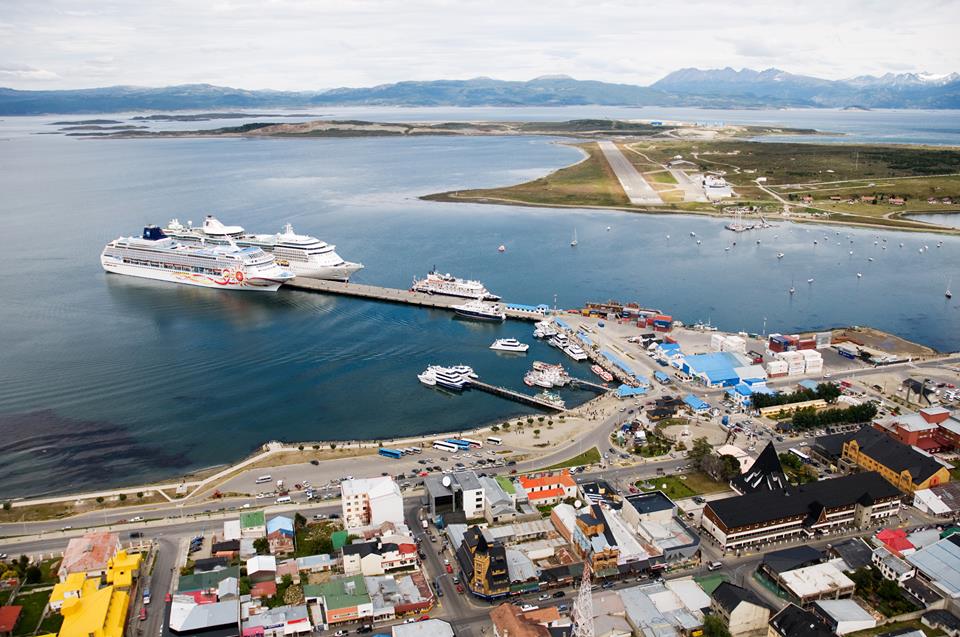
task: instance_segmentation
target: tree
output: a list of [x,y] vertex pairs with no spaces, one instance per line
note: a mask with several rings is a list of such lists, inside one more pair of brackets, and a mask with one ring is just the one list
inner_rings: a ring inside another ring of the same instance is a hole
[[528,425],[532,425],[534,421],[535,420],[531,417],[527,417],[526,421]]
[[539,438],[541,429],[535,429],[533,430],[534,438]]
[[12,507],[12,503],[8,501],[4,501],[6,502],[3,502],[3,510],[5,511],[9,511]]
[[126,501],[127,497],[128,496],[124,493],[120,493],[118,497],[121,502]]
[[305,447],[303,444],[299,444],[301,445],[298,445],[298,450],[301,452],[303,452],[305,448]]
[[511,427],[511,425],[508,421],[503,424],[503,428],[505,431],[509,431]]
[[688,453],[688,457],[695,466],[699,468],[704,459],[708,457],[712,454],[712,446],[706,437],[700,437],[693,440],[690,451]]
[[306,518],[301,513],[297,512],[295,516],[294,523],[295,528],[301,528],[305,526],[307,522]]
[[545,417],[541,415],[542,416],[538,416],[537,420],[539,421],[537,422],[543,423],[545,419]]
[[246,595],[250,593],[251,587],[251,583],[249,577],[244,576],[244,577],[239,578],[238,585],[239,583],[239,595]]
[[337,444],[335,443],[330,443],[330,445],[329,445],[331,450],[335,450],[337,446]]
[[138,499],[142,499],[144,497],[144,493],[141,491],[136,494]]
[[704,637],[731,637],[731,634],[721,618],[719,616],[710,614],[704,617],[703,633]]
[[103,496],[99,496],[95,499],[98,504],[102,504],[104,502],[104,498]]
[[313,444],[312,447],[313,450],[318,450],[320,449],[320,445],[318,444]]
[[24,575],[24,579],[26,584],[34,584],[39,583],[42,579],[42,572],[40,568],[35,565],[30,565],[25,571]]
[[253,545],[255,550],[258,555],[268,555],[270,552],[269,543],[266,537],[262,537],[254,540]]
[[491,427],[491,431],[495,433],[499,431],[500,430],[500,426],[498,425],[494,425]]

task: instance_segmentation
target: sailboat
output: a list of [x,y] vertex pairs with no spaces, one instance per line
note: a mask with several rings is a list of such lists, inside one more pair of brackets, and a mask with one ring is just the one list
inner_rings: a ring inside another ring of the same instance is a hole
[[950,289],[951,284],[952,282],[952,278],[948,280],[948,282],[947,287],[945,292],[945,296],[948,300],[952,298],[952,293]]
[[570,244],[571,247],[575,247],[578,245],[577,234],[575,229],[573,233],[573,238]]

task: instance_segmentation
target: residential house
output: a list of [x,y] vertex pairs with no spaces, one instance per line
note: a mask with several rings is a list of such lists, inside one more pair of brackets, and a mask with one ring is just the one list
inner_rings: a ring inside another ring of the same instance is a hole
[[363,576],[362,575],[334,579],[322,585],[304,585],[304,595],[308,604],[312,601],[318,602],[322,609],[324,623],[335,625],[372,617],[373,607]]
[[251,582],[274,581],[276,577],[277,567],[276,557],[272,555],[258,555],[246,561],[247,575]]
[[885,579],[896,581],[899,585],[903,584],[916,574],[916,569],[909,564],[903,559],[892,552],[884,546],[874,549],[872,556],[872,563],[878,569]]
[[576,483],[570,474],[568,468],[560,471],[525,475],[518,477],[517,482],[524,492],[530,504],[537,507],[551,505],[576,497]]
[[287,605],[271,608],[251,604],[245,607],[247,616],[242,620],[242,631],[243,637],[284,637],[294,635],[305,635],[313,631],[306,605]]
[[109,560],[120,550],[118,534],[101,531],[95,531],[70,540],[65,551],[58,570],[58,575],[61,582],[65,581],[68,575],[75,573],[81,573],[90,578],[99,578],[106,574]]
[[260,510],[254,511],[245,511],[240,514],[240,528],[241,538],[255,540],[266,536],[266,521],[264,511]]
[[377,541],[348,544],[344,546],[341,551],[342,564],[345,576],[360,574],[367,576],[380,575],[394,570],[417,567],[418,561],[417,547],[414,543],[407,544],[385,543]]
[[268,521],[266,526],[267,538],[270,548],[270,552],[274,555],[286,555],[294,553],[295,543],[294,523],[291,518],[284,516],[277,516],[272,518]]
[[822,619],[836,634],[840,636],[873,628],[878,624],[875,617],[852,599],[844,599],[842,600],[826,600],[814,602],[810,610]]
[[833,630],[824,620],[815,614],[799,607],[794,604],[790,604],[774,615],[770,621],[768,633],[769,637],[835,637]]
[[771,614],[769,606],[761,600],[751,591],[728,582],[722,582],[712,593],[711,609],[715,614],[723,619],[732,637],[764,637],[768,631],[768,624]]
[[317,554],[319,555],[305,556],[296,558],[296,563],[299,571],[303,571],[309,573],[314,573],[327,572],[332,570],[336,564],[336,560],[327,554]]

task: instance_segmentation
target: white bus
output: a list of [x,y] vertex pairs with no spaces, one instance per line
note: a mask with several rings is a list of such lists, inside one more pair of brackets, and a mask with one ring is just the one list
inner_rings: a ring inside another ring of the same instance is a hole
[[273,479],[271,475],[264,475],[259,477],[255,480],[256,485],[257,484],[261,484],[269,482]]
[[487,442],[494,445],[502,445],[502,439],[498,437],[494,437],[492,436],[487,438]]
[[471,448],[482,448],[482,442],[478,440],[464,438],[460,438],[461,441],[469,444]]
[[802,452],[795,448],[790,448],[788,453],[792,454],[798,458],[804,463],[809,464],[811,461],[810,457],[806,454],[802,453]]
[[457,446],[446,442],[440,441],[435,441],[432,446],[435,449],[452,453],[458,452],[461,449]]

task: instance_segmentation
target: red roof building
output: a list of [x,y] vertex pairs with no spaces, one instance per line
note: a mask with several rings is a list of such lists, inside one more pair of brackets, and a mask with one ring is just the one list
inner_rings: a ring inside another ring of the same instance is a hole
[[251,597],[257,598],[273,597],[277,592],[277,584],[273,581],[264,581],[262,582],[257,582],[251,586]]
[[902,529],[889,529],[884,529],[877,533],[876,539],[882,543],[893,553],[899,557],[902,557],[915,551],[916,547],[911,543],[907,537],[906,531]]
[[517,481],[529,500],[534,506],[554,503],[576,496],[576,483],[567,469],[557,472],[551,472],[520,476]]

